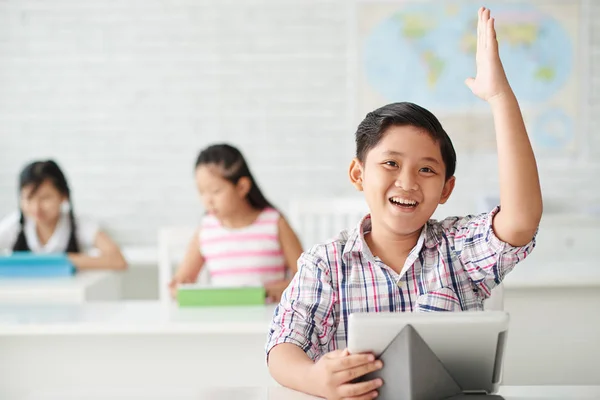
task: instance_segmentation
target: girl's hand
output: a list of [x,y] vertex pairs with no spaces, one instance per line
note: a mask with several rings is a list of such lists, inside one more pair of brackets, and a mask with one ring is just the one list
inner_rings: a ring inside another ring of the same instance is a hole
[[170,281],[169,286],[170,291],[172,299],[176,299],[177,295],[177,289],[178,285],[182,284],[186,284],[193,283],[196,281],[192,277],[178,276],[177,275]]
[[289,284],[290,280],[283,280],[279,281],[271,282],[265,284],[265,288],[267,297],[267,303],[279,303],[282,294]]

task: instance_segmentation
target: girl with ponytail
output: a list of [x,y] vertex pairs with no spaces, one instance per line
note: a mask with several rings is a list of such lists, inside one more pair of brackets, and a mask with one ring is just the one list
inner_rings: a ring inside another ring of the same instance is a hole
[[[36,253],[67,253],[71,261],[77,269],[126,269],[126,263],[118,247],[108,235],[100,230],[97,224],[86,219],[76,217],[71,199],[71,192],[64,174],[55,161],[34,161],[25,166],[19,177],[20,203],[20,211],[12,214],[0,221],[0,250],[29,251]],[[93,256],[88,254],[95,249],[97,254]]]
[[301,245],[295,233],[284,218],[265,197],[252,174],[244,157],[238,149],[228,144],[215,144],[201,151],[195,163],[196,184],[206,212],[197,231],[191,239],[185,257],[170,285],[173,296],[179,284],[196,282],[201,269],[207,268],[211,284],[230,286],[264,286],[269,300],[277,303],[283,291],[288,285],[297,268],[296,263],[302,251]]

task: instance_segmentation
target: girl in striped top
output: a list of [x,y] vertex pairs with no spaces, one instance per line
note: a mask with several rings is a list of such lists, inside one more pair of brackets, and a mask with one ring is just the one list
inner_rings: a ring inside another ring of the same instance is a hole
[[296,263],[302,251],[298,238],[285,219],[266,199],[257,185],[241,152],[234,147],[226,144],[216,144],[202,150],[197,159],[195,172],[198,189],[206,211],[198,230],[190,241],[185,257],[170,285],[173,295],[178,284],[196,282],[201,269],[208,268],[211,285],[227,286],[262,285],[266,290],[269,301],[279,301],[281,295],[297,269]]

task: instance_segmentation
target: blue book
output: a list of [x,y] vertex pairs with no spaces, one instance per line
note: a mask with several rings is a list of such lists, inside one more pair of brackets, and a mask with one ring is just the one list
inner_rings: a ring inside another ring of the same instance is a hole
[[5,277],[28,277],[32,278],[41,277],[53,277],[72,276],[75,272],[75,268],[68,258],[66,254],[38,254],[30,252],[13,252],[11,254],[0,256],[0,278]]

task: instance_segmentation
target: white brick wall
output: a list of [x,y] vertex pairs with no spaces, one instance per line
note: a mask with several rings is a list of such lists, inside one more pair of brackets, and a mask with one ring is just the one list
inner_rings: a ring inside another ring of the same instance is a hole
[[[74,206],[78,212],[96,217],[122,244],[153,244],[160,225],[189,223],[199,217],[201,210],[193,180],[193,164],[199,148],[217,141],[230,141],[241,147],[267,196],[284,211],[293,197],[355,193],[345,175],[354,150],[350,111],[353,98],[348,86],[348,1],[338,0],[236,0],[180,0],[176,1],[134,0],[84,2],[76,0],[0,0],[0,214],[6,214],[17,206],[16,175],[24,163],[34,158],[54,157],[65,169],[74,191]],[[580,158],[570,161],[540,159],[543,186],[548,198],[599,199],[598,162],[585,151]],[[459,154],[459,186],[446,211],[472,212],[474,194],[496,189],[496,160],[485,158],[483,167],[471,168],[479,161]],[[600,82],[597,77],[589,83],[593,117],[600,114]],[[600,47],[590,46],[591,66],[600,71]],[[600,23],[590,31],[595,43],[600,43]],[[592,21],[600,19],[600,3],[593,5]],[[600,156],[600,136],[593,135],[596,157]],[[600,120],[592,117],[591,133]]]

